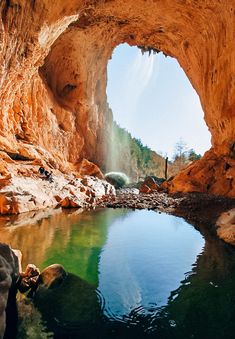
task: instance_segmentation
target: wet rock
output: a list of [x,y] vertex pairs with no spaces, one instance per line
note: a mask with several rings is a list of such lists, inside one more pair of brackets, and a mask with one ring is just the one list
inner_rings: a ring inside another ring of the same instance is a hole
[[4,338],[3,337],[5,333],[5,338],[14,338],[16,334],[17,317],[16,300],[16,281],[18,277],[19,271],[19,261],[16,255],[8,245],[0,243],[0,338]]
[[38,268],[33,264],[28,264],[25,271],[20,273],[19,277],[17,280],[17,286],[18,290],[22,293],[24,293],[30,290],[31,289],[35,289],[38,283],[38,280],[40,272]]
[[61,285],[64,280],[66,279],[67,275],[66,271],[65,270],[62,265],[58,264],[54,264],[45,268],[41,273],[39,277],[39,287],[43,287],[48,289],[55,288],[56,288]]
[[[58,267],[58,271],[57,269],[48,267],[42,275],[44,285],[40,284],[34,296],[34,303],[40,311],[42,315],[47,321],[48,328],[55,333],[55,337],[62,338],[67,338],[69,332],[69,337],[77,338],[79,333],[81,338],[87,337],[87,333],[91,330],[97,329],[101,318],[101,312],[99,300],[99,296],[97,295],[96,288],[77,276],[65,272],[62,267]],[[84,336],[80,333],[84,330]]]

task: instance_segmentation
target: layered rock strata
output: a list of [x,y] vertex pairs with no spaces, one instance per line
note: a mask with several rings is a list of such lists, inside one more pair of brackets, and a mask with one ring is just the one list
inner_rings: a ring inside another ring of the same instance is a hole
[[[234,128],[235,124],[235,80],[234,47],[235,1],[199,0],[162,1],[126,0],[90,0],[86,1],[76,0],[51,2],[46,0],[3,0],[0,4],[0,89],[0,147],[2,162],[1,177],[5,184],[9,178],[5,175],[5,158],[9,157],[14,161],[42,161],[48,166],[63,173],[77,172],[84,158],[100,166],[105,160],[106,145],[101,133],[106,127],[106,91],[107,63],[115,47],[122,43],[162,51],[167,55],[177,59],[200,97],[205,116],[205,121],[212,135],[212,149],[197,165],[190,167],[190,171],[175,178],[169,186],[169,191],[202,191],[219,195],[234,196],[235,185],[234,174],[235,144]],[[10,183],[15,187],[17,184],[14,180]],[[208,163],[212,164],[213,169],[208,168]],[[86,165],[82,173],[86,175]]]

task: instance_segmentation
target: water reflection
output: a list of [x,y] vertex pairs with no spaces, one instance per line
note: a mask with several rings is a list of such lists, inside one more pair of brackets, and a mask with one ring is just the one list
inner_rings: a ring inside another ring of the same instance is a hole
[[84,280],[73,274],[69,273],[64,282],[59,287],[50,289],[43,288],[43,286],[39,288],[34,299],[35,304],[47,321],[48,325],[53,331],[56,338],[64,338],[75,337],[79,334],[80,337],[89,337],[93,335],[99,326],[100,328],[102,321],[102,303],[99,295],[96,290],[95,286],[90,285]]
[[106,312],[118,318],[128,315],[130,311],[141,306],[146,309],[153,304],[159,306],[166,304],[171,291],[177,288],[184,277],[184,273],[190,270],[191,266],[196,260],[197,256],[202,250],[204,243],[203,237],[182,219],[165,214],[158,214],[152,211],[136,211],[131,213],[121,222],[118,220],[114,221],[109,229],[107,240],[100,259],[99,289],[102,293],[106,301]]
[[55,332],[55,338],[98,338],[103,339],[126,338],[173,338],[228,339],[232,338],[235,330],[235,256],[234,249],[213,238],[207,232],[205,245],[201,235],[182,219],[154,212],[144,211],[110,210],[112,209],[78,214],[58,211],[48,211],[45,219],[41,219],[36,215],[27,216],[27,221],[23,219],[7,220],[13,224],[13,228],[1,219],[0,240],[10,243],[13,247],[24,249],[24,263],[32,261],[42,268],[52,263],[59,262],[71,273],[60,289],[38,294],[36,302],[48,324],[49,328]]
[[29,263],[33,263],[41,269],[53,263],[60,263],[70,272],[82,278],[92,284],[98,285],[98,266],[99,256],[106,239],[108,228],[114,218],[125,216],[129,211],[113,210],[101,210],[93,212],[84,212],[81,210],[73,211],[66,211],[60,209],[56,210],[49,210],[37,213],[36,212],[26,213],[17,217],[2,217],[0,220],[0,233],[1,241],[11,245],[11,247],[21,249],[23,253],[23,268]]

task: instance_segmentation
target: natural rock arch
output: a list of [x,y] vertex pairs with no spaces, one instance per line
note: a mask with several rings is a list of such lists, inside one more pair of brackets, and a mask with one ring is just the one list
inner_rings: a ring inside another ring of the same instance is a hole
[[234,36],[235,14],[235,1],[174,0],[135,0],[86,1],[72,0],[66,3],[62,0],[52,3],[46,0],[40,1],[15,0],[13,1],[2,1],[0,7],[2,16],[1,29],[2,50],[0,58],[1,104],[0,139],[1,149],[8,152],[17,152],[29,158],[42,158],[65,171],[84,157],[100,164],[103,157],[102,150],[103,146],[100,133],[106,124],[106,72],[107,62],[116,46],[123,42],[157,49],[177,59],[199,95],[205,115],[205,120],[212,135],[212,148],[201,161],[190,167],[168,184],[171,191],[202,191],[231,196],[235,195],[234,171],[235,143],[234,131],[235,119],[235,62]]

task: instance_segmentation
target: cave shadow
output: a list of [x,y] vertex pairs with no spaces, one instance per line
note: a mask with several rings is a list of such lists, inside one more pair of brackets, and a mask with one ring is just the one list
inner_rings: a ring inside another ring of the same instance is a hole
[[229,339],[234,337],[235,325],[235,249],[214,237],[209,233],[206,238],[204,250],[197,258],[191,271],[186,274],[184,279],[176,290],[172,291],[166,306],[150,305],[148,309],[137,308],[130,311],[128,315],[118,319],[104,313],[105,301],[100,292],[93,286],[74,275],[70,274],[69,278],[61,288],[53,291],[44,291],[35,300],[35,304],[39,309],[47,323],[49,331],[54,332],[54,337],[60,339],[64,338],[105,339],[130,339],[134,338],[151,339],[186,339],[190,338],[203,339]]

